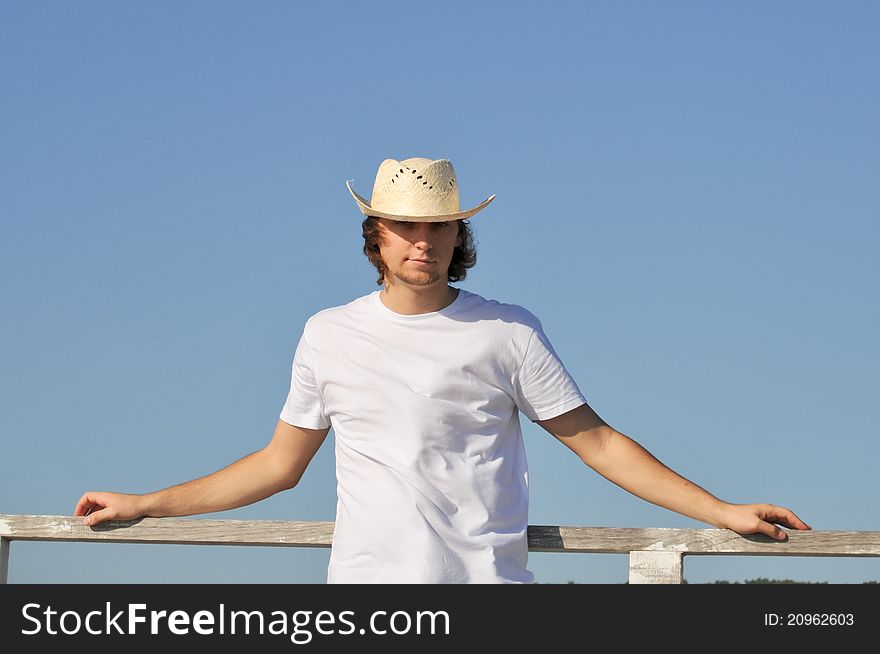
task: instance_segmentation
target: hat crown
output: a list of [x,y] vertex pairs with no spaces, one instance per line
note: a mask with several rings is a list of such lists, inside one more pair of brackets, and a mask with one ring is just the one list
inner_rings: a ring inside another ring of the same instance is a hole
[[375,178],[370,204],[372,208],[385,213],[416,217],[424,217],[460,213],[460,199],[455,171],[451,162],[447,159],[432,159],[420,157],[412,157],[403,160],[387,159],[380,165]]
[[421,157],[412,157],[402,160],[386,159],[380,164],[374,182],[371,200],[367,200],[355,191],[350,180],[346,180],[346,185],[362,214],[386,219],[430,222],[462,220],[474,215],[482,210],[494,200],[494,194],[479,204],[464,211],[461,211],[457,178],[451,162],[447,159],[433,159]]

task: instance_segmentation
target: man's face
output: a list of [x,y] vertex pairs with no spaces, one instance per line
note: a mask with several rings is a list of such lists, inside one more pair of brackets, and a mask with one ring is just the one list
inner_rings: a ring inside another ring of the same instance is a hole
[[461,245],[457,221],[441,222],[412,222],[398,221],[380,218],[379,222],[382,227],[382,237],[380,241],[380,253],[387,268],[386,277],[392,276],[405,284],[420,287],[428,286],[439,283],[445,286],[448,278],[447,273],[455,247]]

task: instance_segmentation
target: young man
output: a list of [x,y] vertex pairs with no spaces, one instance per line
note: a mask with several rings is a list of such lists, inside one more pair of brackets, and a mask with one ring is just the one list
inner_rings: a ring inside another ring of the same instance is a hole
[[269,445],[208,476],[145,495],[85,492],[74,511],[92,526],[109,519],[190,515],[237,508],[295,486],[332,427],[336,436],[337,514],[327,580],[331,583],[533,583],[527,564],[528,477],[519,411],[554,436],[597,473],[640,498],[692,518],[742,534],[761,533],[782,541],[787,537],[777,524],[796,529],[810,529],[791,510],[768,504],[733,504],[719,499],[666,467],[636,442],[607,424],[593,411],[552,348],[537,317],[520,306],[500,303],[448,284],[462,279],[477,260],[467,219],[486,207],[494,198],[461,212],[456,176],[450,161],[412,158],[399,161],[387,158],[379,167],[369,202],[348,187],[363,215],[364,252],[377,269],[382,288],[345,305],[320,311],[307,320],[294,356],[290,390]]

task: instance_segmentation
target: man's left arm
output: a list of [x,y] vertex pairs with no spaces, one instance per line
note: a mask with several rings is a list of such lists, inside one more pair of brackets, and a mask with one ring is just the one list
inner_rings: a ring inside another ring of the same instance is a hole
[[730,529],[740,534],[762,533],[777,540],[787,540],[786,534],[777,524],[800,530],[811,528],[789,509],[769,504],[734,504],[721,500],[666,466],[633,439],[617,431],[598,416],[587,403],[556,417],[536,422],[576,454],[583,462],[605,478],[629,492],[651,503],[720,528]]

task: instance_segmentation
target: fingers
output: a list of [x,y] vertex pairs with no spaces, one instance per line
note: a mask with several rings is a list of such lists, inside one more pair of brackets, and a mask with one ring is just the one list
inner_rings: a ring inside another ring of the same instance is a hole
[[145,515],[138,501],[139,496],[130,494],[111,492],[89,492],[84,494],[77,503],[74,515],[83,517],[83,524],[93,526],[109,520],[130,520]]
[[789,509],[772,505],[766,505],[765,509],[761,517],[766,521],[784,525],[791,528],[801,530],[811,530],[811,527],[803,521]]
[[88,526],[95,526],[107,520],[113,519],[114,515],[113,511],[109,508],[104,508],[87,514],[82,523]]
[[104,506],[99,503],[98,494],[93,492],[86,492],[78,501],[75,508],[74,516],[85,516],[99,506]]
[[758,532],[766,535],[775,540],[784,541],[788,539],[788,537],[784,530],[774,525],[767,522],[763,522],[759,525]]
[[74,516],[82,516],[84,525],[94,526],[114,517],[115,513],[108,505],[109,502],[104,493],[86,492],[80,499],[75,507]]
[[782,522],[792,528],[802,530],[810,530],[813,528],[806,523],[797,516],[793,512],[786,510],[788,512]]
[[757,533],[761,533],[766,535],[775,540],[784,541],[788,539],[787,533],[777,525],[781,524],[793,529],[802,530],[810,530],[811,528],[789,509],[773,505],[766,504],[764,505],[757,505],[757,516],[760,521],[757,528]]
[[748,504],[733,506],[729,515],[730,519],[727,526],[740,534],[762,534],[778,541],[788,541],[788,535],[780,525],[799,530],[810,530],[811,528],[789,509],[770,504]]

